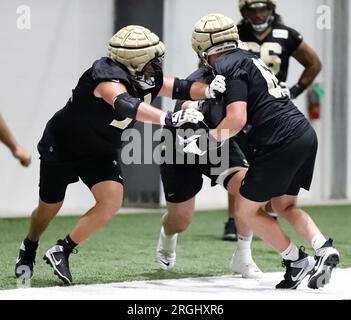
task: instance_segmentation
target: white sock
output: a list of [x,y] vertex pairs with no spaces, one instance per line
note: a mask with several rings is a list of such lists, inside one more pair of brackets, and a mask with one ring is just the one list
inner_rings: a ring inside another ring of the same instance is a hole
[[326,239],[322,234],[318,234],[314,236],[311,241],[311,244],[315,251],[323,246],[327,240]]
[[162,242],[163,244],[164,249],[169,250],[173,250],[175,245],[175,240],[176,242],[177,236],[179,234],[166,235],[164,231],[164,227],[162,225],[161,230],[161,236],[163,240]]
[[243,236],[239,234],[238,233],[237,249],[240,250],[250,249],[251,248],[251,244],[253,236],[252,235],[248,237]]
[[280,254],[283,259],[286,260],[296,261],[298,259],[299,255],[299,251],[296,245],[292,242],[290,242],[289,246],[282,252]]

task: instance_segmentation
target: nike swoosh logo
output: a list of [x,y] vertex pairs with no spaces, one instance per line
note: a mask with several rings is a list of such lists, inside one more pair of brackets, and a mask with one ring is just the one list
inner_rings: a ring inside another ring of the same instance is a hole
[[62,259],[58,260],[57,261],[53,255],[52,254],[52,258],[56,266],[58,266],[62,261]]
[[161,261],[164,265],[169,266],[170,264],[170,263],[163,260],[160,260],[160,263]]
[[170,197],[175,195],[177,193],[169,193],[166,195]]
[[294,282],[298,280],[302,273],[303,273],[304,269],[302,268],[299,273],[295,276],[291,276],[292,281],[294,281]]

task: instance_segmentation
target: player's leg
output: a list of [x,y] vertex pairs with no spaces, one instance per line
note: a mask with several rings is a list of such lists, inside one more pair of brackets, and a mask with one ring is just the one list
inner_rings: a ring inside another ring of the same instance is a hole
[[51,220],[55,217],[64,202],[52,203],[46,203],[39,199],[39,204],[34,210],[31,217],[30,226],[29,232],[27,236],[22,242],[20,246],[19,253],[16,262],[15,270],[15,274],[17,278],[27,279],[33,276],[36,253],[39,241],[41,235],[49,224]]
[[53,268],[55,273],[64,283],[69,284],[73,282],[69,264],[69,257],[75,247],[80,243],[92,235],[104,226],[121,207],[123,196],[123,185],[115,181],[103,181],[93,186],[91,190],[96,202],[94,206],[83,215],[78,221],[71,232],[62,240],[58,240],[57,243],[46,252],[44,259]]
[[[236,227],[237,225],[238,236],[237,245],[230,262],[230,269],[235,273],[241,274],[243,278],[250,278],[257,279],[262,278],[263,274],[252,258],[251,246],[253,235],[252,229],[249,227],[245,221],[239,217],[235,217]],[[239,193],[239,189],[242,181],[245,176],[247,169],[242,168],[233,175],[228,182],[226,186],[227,190],[233,197],[235,200]]]
[[162,225],[159,237],[156,253],[156,258],[159,265],[161,269],[166,270],[171,270],[175,266],[176,260],[176,249],[178,234],[185,231],[190,224],[193,216],[195,204],[195,196],[189,199],[180,203],[175,203],[167,202],[167,212],[163,215],[162,220]]
[[311,244],[315,251],[315,258],[316,262],[312,271],[308,286],[315,289],[322,287],[329,282],[333,268],[339,263],[339,253],[332,245],[332,239],[327,240],[309,215],[303,210],[297,206],[297,198],[300,188],[309,189],[312,179],[317,148],[317,138],[313,129],[309,128],[302,136],[291,144],[290,148],[293,152],[289,158],[294,159],[293,155],[299,155],[298,158],[302,161],[295,173],[287,191],[287,195],[272,199],[272,205],[275,210],[294,227],[295,231],[305,238]]
[[68,184],[78,179],[78,177],[74,176],[71,171],[71,167],[70,163],[63,163],[44,161],[42,160],[40,164],[40,173],[39,194],[40,196],[38,205],[34,210],[31,216],[30,227],[27,237],[22,242],[20,246],[19,254],[16,261],[15,274],[17,278],[21,277],[21,279],[31,278],[33,275],[33,270],[35,262],[36,252],[40,237],[51,221],[56,215],[62,206],[66,189]]
[[282,230],[276,220],[269,216],[260,209],[263,203],[249,200],[240,195],[239,194],[237,202],[236,213],[240,220],[244,220],[254,231],[254,233],[273,247],[282,256],[286,271],[284,278],[276,287],[280,289],[295,289],[309,273],[313,267],[314,263],[313,258],[309,256],[300,249],[298,249],[294,243],[292,243]]
[[64,283],[69,284],[73,283],[69,265],[69,257],[77,245],[92,235],[104,226],[121,207],[123,198],[123,180],[121,176],[121,172],[114,156],[100,159],[88,160],[84,160],[76,164],[76,169],[81,179],[89,188],[95,200],[95,205],[82,216],[78,221],[71,232],[63,239],[59,239],[56,244],[47,251],[43,259],[53,268],[54,272]]
[[315,251],[315,263],[312,264],[311,275],[308,284],[309,287],[315,289],[322,287],[329,283],[333,268],[339,263],[339,253],[332,245],[332,239],[327,240],[309,215],[303,210],[297,206],[297,197],[295,196],[286,195],[272,199],[272,204],[277,212],[291,225],[292,225],[296,232],[300,234],[307,241],[311,244]]
[[[231,148],[230,152],[230,156],[237,166],[242,166],[248,167],[248,163],[247,159],[250,159],[253,155],[254,152],[252,146],[250,146],[246,135],[242,132],[229,140],[229,147]],[[228,241],[237,241],[237,230],[235,216],[235,197],[228,192],[228,204],[227,213],[228,219],[224,225],[224,230],[223,234],[222,239]]]
[[162,219],[162,224],[156,250],[156,260],[162,270],[170,270],[175,266],[176,260],[176,249],[178,234],[186,230],[191,222],[193,216],[195,203],[195,195],[201,190],[202,184],[202,174],[200,166],[196,165],[181,165],[163,164],[161,167],[161,176],[164,189],[164,193],[167,204],[167,210]]
[[225,223],[223,236],[222,237],[223,240],[232,241],[237,241],[237,231],[235,221],[235,214],[234,210],[235,206],[235,200],[234,196],[229,193],[228,194],[228,207],[227,211],[228,219]]

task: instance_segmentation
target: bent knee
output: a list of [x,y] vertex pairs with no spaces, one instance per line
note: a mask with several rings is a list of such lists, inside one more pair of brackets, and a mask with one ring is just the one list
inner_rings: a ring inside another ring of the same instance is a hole
[[271,205],[273,212],[275,212],[281,215],[285,215],[283,214],[289,209],[296,206],[296,204],[294,203],[276,203],[272,202]]
[[172,212],[173,213],[169,213],[166,219],[164,219],[164,224],[171,226],[173,231],[177,233],[179,233],[183,232],[187,229],[191,222],[193,213],[191,212],[184,212],[180,213]]
[[110,218],[116,213],[117,213],[121,206],[121,202],[117,200],[106,200],[104,201],[100,201],[95,204],[99,207],[99,208],[102,215],[109,219]]

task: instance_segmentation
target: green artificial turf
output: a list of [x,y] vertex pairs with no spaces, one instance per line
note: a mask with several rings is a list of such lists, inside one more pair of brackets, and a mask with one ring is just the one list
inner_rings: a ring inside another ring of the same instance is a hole
[[[117,215],[100,231],[79,246],[77,254],[70,257],[71,271],[76,284],[104,283],[137,280],[172,279],[188,277],[206,276],[230,274],[228,265],[236,243],[221,240],[226,215],[225,211],[205,211],[196,213],[192,223],[186,232],[178,238],[177,257],[177,263],[173,272],[160,271],[154,261],[155,253],[160,227],[161,213],[147,214]],[[341,253],[341,261],[339,267],[351,267],[351,206],[346,206],[305,207],[325,235],[334,238],[334,244]],[[0,289],[7,289],[16,288],[16,281],[14,275],[14,266],[20,243],[27,233],[29,219],[0,219]],[[42,237],[38,251],[34,277],[30,286],[39,287],[61,285],[61,281],[54,275],[52,269],[41,259],[45,252],[58,240],[68,234],[79,217],[56,217]],[[283,271],[280,256],[261,240],[255,238],[253,242],[253,255],[256,262],[264,272],[277,271]],[[308,253],[313,254],[310,245],[299,237],[280,219],[282,225],[284,229],[297,245],[304,245]]]

